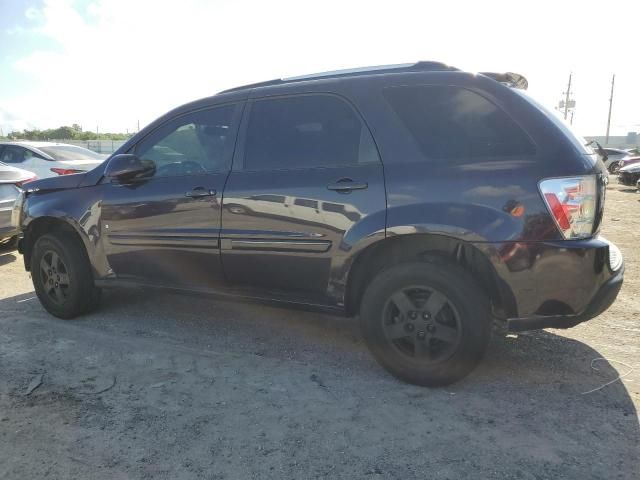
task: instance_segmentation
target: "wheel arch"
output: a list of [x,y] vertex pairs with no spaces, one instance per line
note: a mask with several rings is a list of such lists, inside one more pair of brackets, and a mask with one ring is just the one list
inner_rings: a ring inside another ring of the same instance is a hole
[[487,295],[491,303],[493,315],[498,318],[507,318],[514,315],[517,310],[514,297],[510,289],[502,283],[489,259],[479,250],[470,243],[444,235],[419,233],[387,237],[370,245],[357,254],[348,273],[345,291],[345,309],[348,315],[355,315],[359,312],[360,304],[363,294],[373,277],[388,266],[410,261],[437,262],[450,262],[460,266],[469,272],[479,286]]
[[42,216],[31,220],[24,230],[24,236],[22,246],[22,250],[26,271],[30,270],[31,257],[35,243],[41,236],[50,233],[64,233],[71,234],[81,242],[85,249],[86,254],[88,251],[88,239],[84,231],[75,223],[64,218],[53,216]]

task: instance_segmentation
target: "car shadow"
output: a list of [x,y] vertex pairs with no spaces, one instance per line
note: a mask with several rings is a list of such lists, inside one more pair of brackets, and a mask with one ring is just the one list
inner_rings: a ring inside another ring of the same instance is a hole
[[17,258],[14,254],[10,253],[5,253],[4,251],[0,250],[0,266],[1,266],[14,262]]

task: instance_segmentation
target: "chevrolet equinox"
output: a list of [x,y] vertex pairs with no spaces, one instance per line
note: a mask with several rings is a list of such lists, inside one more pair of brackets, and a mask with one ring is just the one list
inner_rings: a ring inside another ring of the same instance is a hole
[[624,265],[619,249],[599,235],[605,197],[606,175],[593,150],[557,118],[526,95],[527,80],[514,73],[469,74],[436,61],[340,71],[270,81],[231,89],[172,110],[135,135],[93,171],[36,181],[16,201],[12,219],[24,236],[18,245],[40,301],[49,313],[66,320],[91,311],[98,305],[102,287],[154,287],[301,306],[358,317],[365,342],[378,362],[396,377],[418,385],[439,386],[461,379],[477,365],[486,350],[494,322],[509,331],[570,327],[599,315],[614,301],[622,284]]

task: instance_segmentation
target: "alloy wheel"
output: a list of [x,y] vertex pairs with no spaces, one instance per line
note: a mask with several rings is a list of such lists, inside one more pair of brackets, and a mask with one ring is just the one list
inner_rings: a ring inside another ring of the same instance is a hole
[[422,363],[436,363],[447,359],[455,352],[461,340],[462,326],[459,315],[454,306],[444,294],[432,288],[424,286],[413,286],[396,291],[388,300],[384,308],[383,321],[383,330],[387,339],[399,353],[414,360],[418,360]]
[[52,250],[47,250],[40,261],[40,275],[43,288],[52,301],[59,305],[65,302],[67,298],[70,285],[68,270],[64,262],[58,254]]

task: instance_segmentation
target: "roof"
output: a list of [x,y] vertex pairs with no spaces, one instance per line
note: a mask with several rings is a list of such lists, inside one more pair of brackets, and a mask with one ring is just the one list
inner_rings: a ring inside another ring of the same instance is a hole
[[7,145],[19,145],[30,146],[36,148],[42,147],[57,146],[74,146],[74,145],[63,143],[57,142],[35,141],[25,141],[20,140],[16,141],[10,141],[0,142],[0,144]]
[[459,71],[459,69],[450,66],[441,62],[431,61],[421,61],[414,63],[374,66],[345,69],[277,79],[236,87],[219,92],[220,93],[226,93],[261,87],[272,86],[312,80],[318,80],[383,74],[388,73],[402,73],[415,72],[438,71]]

